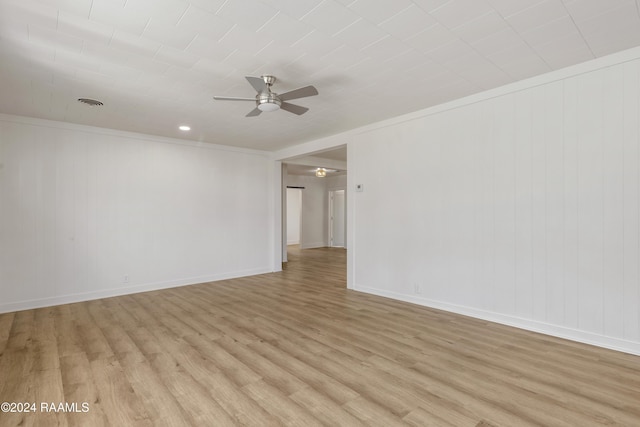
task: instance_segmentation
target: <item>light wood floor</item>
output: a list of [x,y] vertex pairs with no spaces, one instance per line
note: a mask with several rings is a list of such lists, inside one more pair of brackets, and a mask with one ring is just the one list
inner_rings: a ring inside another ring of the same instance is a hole
[[285,272],[0,315],[0,402],[89,402],[88,413],[0,413],[0,426],[188,425],[201,426],[247,425],[344,426],[372,425],[459,426],[545,426],[640,425],[640,357],[614,352],[356,292],[345,290],[345,251],[341,249],[293,250]]

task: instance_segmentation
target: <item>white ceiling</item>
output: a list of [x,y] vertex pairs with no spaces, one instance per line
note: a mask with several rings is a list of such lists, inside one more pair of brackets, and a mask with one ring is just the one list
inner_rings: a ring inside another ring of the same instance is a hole
[[[640,45],[639,0],[217,0],[0,0],[0,112],[221,144],[268,150],[275,150],[423,108],[525,78]],[[273,74],[279,79],[273,89],[280,93],[313,83],[320,95],[291,102],[311,108],[300,117],[281,110],[246,119],[244,115],[255,107],[251,102],[213,101],[212,95],[252,97],[256,94],[243,76]],[[100,100],[106,105],[92,108],[76,101],[82,97]],[[184,134],[176,128],[181,124],[190,124],[193,131]]]

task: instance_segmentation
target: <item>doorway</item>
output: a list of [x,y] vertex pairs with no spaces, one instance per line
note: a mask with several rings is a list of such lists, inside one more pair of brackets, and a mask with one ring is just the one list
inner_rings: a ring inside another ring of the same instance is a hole
[[[346,286],[347,230],[347,183],[347,149],[345,145],[329,150],[290,157],[281,159],[281,179],[278,183],[278,190],[282,196],[280,202],[281,216],[279,225],[281,237],[278,244],[278,251],[281,252],[282,269],[303,268],[306,262],[327,262],[331,267],[330,275],[336,273],[343,276]],[[317,172],[318,168],[325,168],[326,176],[318,176]],[[305,189],[304,196],[289,189]],[[346,264],[337,270],[333,261]],[[335,210],[335,215],[330,214]]]
[[328,226],[329,232],[329,247],[346,247],[346,217],[345,190],[331,190],[329,193],[329,222]]

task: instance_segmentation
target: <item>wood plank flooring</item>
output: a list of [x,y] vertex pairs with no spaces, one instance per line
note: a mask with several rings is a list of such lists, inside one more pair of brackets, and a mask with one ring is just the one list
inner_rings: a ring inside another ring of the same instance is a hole
[[[597,348],[345,289],[345,250],[324,248],[291,252],[284,272],[0,315],[0,402],[36,402],[36,413],[0,413],[0,426],[233,426],[322,426],[545,426],[640,425],[640,357]],[[88,412],[41,412],[40,402],[89,404]]]

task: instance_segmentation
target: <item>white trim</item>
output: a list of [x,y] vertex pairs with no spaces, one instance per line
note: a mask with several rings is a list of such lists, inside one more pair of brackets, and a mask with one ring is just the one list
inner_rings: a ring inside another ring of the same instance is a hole
[[127,287],[115,288],[89,292],[85,292],[60,296],[15,302],[4,304],[0,304],[0,313],[5,313],[53,306],[119,296],[171,288],[193,285],[255,275],[271,273],[273,269],[267,268],[244,270],[208,276],[193,277],[168,281],[144,284]]
[[[356,281],[355,278],[355,261],[356,257],[355,238],[355,231],[357,226],[356,221],[356,209],[355,198],[359,195],[355,191],[356,181],[356,177],[353,170],[347,173],[347,187],[345,192],[346,198],[346,229],[345,244],[348,249],[346,259],[347,275],[346,279],[347,283],[347,289],[354,289]],[[355,158],[355,149],[354,144],[347,144],[347,161]]]
[[326,159],[320,157],[310,156],[305,156],[294,159],[290,159],[284,160],[287,164],[307,166],[314,167],[323,167],[329,169],[347,170],[347,162],[338,160]]
[[347,137],[357,131],[362,128],[347,131],[316,140],[292,146],[272,153],[273,160],[287,160],[309,155],[316,152],[325,151],[345,145],[348,142]]
[[383,290],[357,285],[354,290],[365,293],[389,298],[462,315],[493,322],[555,337],[636,355],[640,355],[640,343],[583,331],[533,320],[526,319],[454,304]]
[[640,59],[640,46],[623,51],[550,72],[508,84],[430,107],[386,120],[367,125],[349,132],[349,134],[362,134],[375,130],[452,110],[495,98],[555,82],[596,71],[612,66]]
[[52,128],[104,135],[163,143],[202,148],[234,152],[257,155],[272,158],[272,153],[267,151],[230,146],[198,141],[187,140],[126,131],[115,130],[111,129],[92,126],[27,117],[4,114],[0,113],[0,121],[35,126]]
[[[288,251],[286,243],[287,239],[287,198],[286,183],[288,174],[287,172],[288,164],[277,161],[275,162],[280,168],[280,185],[275,190],[278,195],[279,193],[280,207],[280,218],[275,218],[275,220],[280,222],[276,224],[276,229],[280,228],[280,242],[278,243],[274,252],[276,256],[275,264],[279,262],[280,267],[283,262],[288,262]],[[277,256],[278,250],[280,253],[279,259]]]
[[[326,189],[327,196],[328,202],[328,207],[327,218],[328,222],[327,229],[328,233],[327,240],[327,246],[330,248],[334,247],[333,244],[333,214],[332,216],[333,206],[334,202],[332,197],[335,190]],[[346,205],[345,208],[346,210]]]
[[281,162],[270,162],[270,173],[271,185],[269,185],[271,196],[269,199],[269,211],[272,215],[271,219],[272,227],[269,236],[270,241],[269,250],[269,256],[272,261],[272,272],[277,272],[282,271],[283,253],[283,237],[286,230],[283,230],[283,216],[286,212],[283,214],[283,204],[287,200],[283,198],[282,189],[282,166]]
[[640,59],[640,46],[630,49],[543,74],[457,99],[393,118],[374,123],[283,149],[273,153],[273,159],[278,160],[306,155],[319,151],[338,147],[348,143],[351,136],[359,135],[390,126],[410,121],[495,98],[524,90],[595,71],[611,66]]

